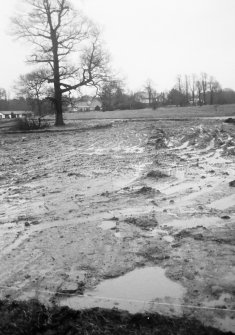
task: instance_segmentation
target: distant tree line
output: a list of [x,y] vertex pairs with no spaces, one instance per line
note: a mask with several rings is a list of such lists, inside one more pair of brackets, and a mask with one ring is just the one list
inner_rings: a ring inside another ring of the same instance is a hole
[[[178,75],[176,79],[176,83],[174,88],[168,93],[168,103],[173,104],[178,106],[197,105],[207,105],[231,103],[235,103],[235,91],[228,89],[223,90],[219,82],[212,76],[202,72],[200,76],[196,76],[195,74],[189,75]],[[227,94],[229,90],[230,94]]]
[[53,103],[51,103],[50,99],[42,97],[38,97],[38,99],[36,96],[27,94],[23,95],[19,95],[16,97],[12,99],[8,98],[7,95],[6,90],[2,88],[0,88],[0,111],[31,111],[36,115],[41,116],[49,114],[54,113],[54,108]]
[[171,105],[178,106],[187,106],[223,104],[230,104],[235,103],[235,91],[231,89],[222,89],[218,81],[212,76],[202,72],[200,76],[196,76],[195,74],[189,75],[178,75],[176,79],[176,83],[170,91],[164,92],[157,92],[151,80],[148,80],[144,86],[142,92],[129,93],[125,92],[123,82],[115,80],[106,83],[102,88],[100,96],[102,102],[103,110],[128,109],[134,109],[150,107],[154,109],[161,106]]
[[[152,81],[148,80],[143,86],[142,90],[138,92],[131,92],[126,90],[123,81],[116,79],[112,79],[105,81],[97,92],[97,94],[102,104],[103,111],[122,110],[140,109],[148,107],[155,109],[159,107],[172,105],[177,106],[187,106],[223,104],[230,104],[235,103],[235,91],[228,88],[223,90],[217,80],[205,73],[201,73],[201,76],[191,75],[178,75],[174,86],[170,91],[162,92],[157,92]],[[41,116],[55,112],[54,95],[53,87],[48,82],[48,74],[46,70],[41,68],[24,75],[21,75],[15,85],[15,89],[17,96],[13,99],[8,99],[5,88],[0,88],[0,111],[19,111],[17,110],[33,111],[37,115]],[[71,101],[70,95],[64,95],[62,102],[64,110]]]
[[134,109],[138,109],[145,108],[146,107],[144,103],[136,99],[135,94],[133,93],[125,92],[124,86],[122,82],[119,80],[111,80],[110,82],[106,82],[102,87],[101,91],[98,95],[101,100],[102,106],[103,111],[122,110]]

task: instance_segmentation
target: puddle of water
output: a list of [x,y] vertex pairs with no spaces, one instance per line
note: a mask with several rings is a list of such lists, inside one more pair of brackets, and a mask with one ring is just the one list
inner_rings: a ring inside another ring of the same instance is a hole
[[206,159],[207,160],[207,164],[223,164],[227,162],[231,162],[231,160],[228,160],[222,157],[221,156],[222,150],[217,150],[214,155],[208,154]]
[[88,152],[83,152],[83,154],[98,155],[106,155],[114,152],[131,153],[143,153],[144,151],[144,147],[136,146],[126,146],[118,145],[114,147],[101,148],[97,148],[91,147],[86,151]]
[[217,217],[203,217],[201,218],[193,218],[185,220],[173,220],[164,224],[164,225],[176,228],[183,228],[183,229],[196,227],[199,226],[208,227],[212,226],[216,224],[218,227],[218,221],[220,221],[222,226],[223,223],[222,220]]
[[209,207],[221,210],[227,209],[227,208],[235,206],[235,194],[230,195],[219,200],[213,201],[211,204],[207,205]]
[[206,306],[211,307],[215,307],[219,305],[224,305],[226,300],[226,299],[230,299],[230,300],[232,299],[232,295],[227,293],[223,293],[219,298],[220,299],[215,300],[207,301],[203,304]]
[[144,152],[144,148],[142,147],[135,146],[133,147],[128,147],[124,149],[124,152],[127,153],[142,153]]
[[174,241],[174,237],[167,235],[163,237],[163,241],[164,240],[167,242],[172,243]]
[[[174,241],[174,237],[169,235],[165,235],[167,234],[166,230],[161,229],[157,228],[152,229],[148,234],[145,235],[153,237],[157,236],[162,237],[163,241],[164,239],[165,241],[170,243]],[[163,235],[165,236],[162,236]]]
[[116,222],[111,220],[109,221],[104,221],[101,225],[100,223],[99,227],[104,230],[108,230],[116,227]]
[[189,141],[187,141],[185,142],[180,146],[175,148],[178,149],[183,149],[188,147],[189,143]]
[[[166,194],[167,195],[173,194],[175,193],[179,193],[191,188],[191,189],[196,188],[198,188],[198,183],[194,182],[185,181],[185,182],[170,186],[164,187],[159,187],[160,191]],[[180,174],[180,171],[179,172]]]
[[226,318],[216,318],[217,321],[220,329],[223,331],[227,332],[231,332],[235,333],[235,319],[232,318],[228,316],[224,317]]
[[152,212],[153,208],[152,204],[151,206],[145,206],[131,207],[125,208],[115,212],[113,212],[114,215],[120,217],[125,218],[131,216],[147,215]]
[[[224,318],[220,317],[216,317],[215,319],[220,330],[229,332],[230,331],[234,332],[235,330],[235,319],[232,318],[232,315],[235,313],[233,312],[226,311],[226,315]],[[204,305],[210,307],[214,307],[226,305],[226,300],[231,301],[233,300],[233,296],[232,295],[227,293],[223,293],[217,300],[206,301],[205,300]]]
[[186,178],[188,170],[187,172],[187,170],[183,170],[177,169],[170,174],[172,175],[178,179],[182,179],[182,180]]
[[159,235],[159,236],[167,234],[166,230],[160,229],[157,227],[155,228],[154,228],[145,235],[150,236],[154,236],[152,237]]
[[169,299],[178,299],[176,303],[179,303],[179,299],[182,299],[186,291],[181,285],[169,279],[165,275],[165,270],[159,267],[146,267],[144,268],[136,269],[123,276],[113,279],[106,280],[100,284],[93,290],[87,291],[84,296],[75,297],[77,296],[67,298],[60,301],[60,306],[68,306],[74,309],[81,309],[97,307],[108,308],[116,307],[123,310],[127,310],[132,313],[148,311],[153,308],[154,304],[154,300],[167,301],[169,302]]
[[[35,233],[49,229],[60,227],[63,227],[71,225],[75,225],[79,223],[85,222],[89,223],[90,222],[95,222],[100,219],[104,219],[104,213],[100,213],[93,216],[90,216],[88,220],[83,218],[81,219],[77,218],[75,219],[57,220],[53,222],[40,223],[39,225],[32,226],[32,225],[27,229],[22,231],[23,234],[18,237],[15,241],[1,250],[0,251],[2,255],[10,253],[13,249],[15,249],[21,245],[25,240]],[[15,230],[11,230],[11,234],[15,234]],[[110,213],[106,215],[110,217]]]

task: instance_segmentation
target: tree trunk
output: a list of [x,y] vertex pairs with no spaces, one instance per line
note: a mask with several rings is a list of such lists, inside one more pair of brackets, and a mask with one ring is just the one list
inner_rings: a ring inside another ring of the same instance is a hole
[[202,105],[201,96],[201,92],[202,91],[198,90],[198,102],[200,106]]
[[55,92],[55,105],[56,115],[55,126],[63,126],[64,124],[63,118],[62,101],[62,93],[61,95],[60,87],[58,88],[56,84],[56,82],[54,86]]
[[60,90],[60,86],[59,89],[56,84],[56,82],[54,86],[55,92],[55,107],[56,115],[55,126],[63,126],[64,124],[63,118],[62,101],[62,95]]
[[36,95],[36,100],[38,112],[39,117],[41,117],[41,103],[39,95],[39,93],[37,90]]
[[38,98],[37,100],[38,112],[39,117],[41,117],[41,113],[42,115],[41,110],[41,102]]
[[213,96],[213,90],[211,90],[210,95],[210,105],[213,105],[213,99],[214,101]]
[[63,118],[62,101],[62,94],[60,84],[60,71],[59,66],[58,47],[58,43],[55,30],[51,30],[51,36],[53,48],[53,62],[54,68],[53,66],[54,84],[55,104],[56,115],[55,126],[63,126],[64,124]]
[[58,56],[57,55],[57,51],[55,56],[54,54],[54,83],[55,101],[55,105],[56,115],[55,126],[63,126],[64,124],[63,118],[62,101],[62,95],[60,85],[59,66]]
[[206,94],[204,90],[203,92],[203,103],[205,106],[206,102]]

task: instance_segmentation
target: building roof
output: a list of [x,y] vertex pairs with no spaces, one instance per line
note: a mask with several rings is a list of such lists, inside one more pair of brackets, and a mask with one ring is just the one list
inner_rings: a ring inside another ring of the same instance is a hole
[[95,108],[97,105],[101,107],[102,104],[101,103],[100,99],[96,97],[89,97],[89,101],[88,98],[87,100],[88,96],[85,96],[85,98],[83,97],[80,99],[74,99],[74,101],[72,105],[70,106],[73,108],[80,109],[84,108],[85,109]]
[[12,113],[16,115],[19,114],[32,114],[32,111],[0,111],[0,114],[7,115],[13,114]]
[[18,114],[32,114],[32,111],[14,111],[11,113]]
[[9,115],[13,112],[9,111],[0,111],[0,114],[7,115]]
[[75,103],[75,106],[78,108],[89,108],[91,103],[89,102],[79,101]]
[[135,93],[135,97],[136,101],[138,101],[144,103],[148,103],[149,101],[149,97],[147,92],[144,91],[140,91]]

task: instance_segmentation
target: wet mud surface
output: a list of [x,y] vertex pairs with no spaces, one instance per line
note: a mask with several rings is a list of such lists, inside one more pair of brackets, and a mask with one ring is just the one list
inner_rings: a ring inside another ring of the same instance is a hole
[[[142,311],[161,312],[165,314],[178,314],[196,318],[205,324],[229,331],[235,331],[235,279],[234,261],[235,227],[235,189],[232,182],[235,178],[235,128],[233,124],[226,124],[219,120],[206,119],[180,122],[163,120],[138,122],[114,121],[109,124],[96,121],[84,121],[81,129],[79,122],[76,130],[54,133],[0,134],[0,297],[21,300],[35,298],[46,304],[62,304],[81,295],[85,297],[105,282],[135,271],[150,268],[163,269],[162,281],[169,281],[169,285],[179,285],[180,296],[169,293],[164,297],[155,295],[151,301],[142,291],[141,302],[152,301],[141,306]],[[122,308],[120,301],[113,298],[108,307]],[[166,303],[163,309],[161,303]]]

